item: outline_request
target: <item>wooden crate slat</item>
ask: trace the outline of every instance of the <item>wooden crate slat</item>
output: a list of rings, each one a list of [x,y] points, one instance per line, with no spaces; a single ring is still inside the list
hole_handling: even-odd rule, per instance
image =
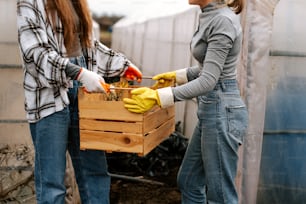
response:
[[[90,102],[87,104],[79,104],[79,114],[80,118],[104,119],[107,120],[116,120],[135,121],[142,121],[143,119],[143,115],[141,114],[136,114],[129,112],[125,107],[124,109],[124,105],[122,101],[101,101],[97,102]],[[84,103],[86,103],[85,100]]]
[[[158,145],[174,131],[175,127],[175,110],[174,106],[163,109],[157,106],[154,107],[149,111],[143,114],[130,113],[124,106],[123,101],[107,100],[107,95],[100,93],[85,93],[81,90],[79,90],[79,106],[80,128],[80,148],[84,149],[103,150],[107,152],[124,152],[137,153],[142,156],[147,154]],[[124,94],[128,95],[129,93],[127,89]]]
[[[161,126],[159,128],[155,129],[145,136],[144,141],[144,146],[143,144],[144,149],[143,151],[143,155],[145,155],[148,153],[158,145],[164,140],[170,136],[175,130],[175,116],[167,121]]]
[[[105,151],[128,152],[142,153],[143,151],[143,136],[140,134],[136,134],[128,133],[124,134],[122,133],[104,132],[98,131],[80,130],[80,148],[83,149],[106,150]]]
[[[123,101],[107,101],[106,98],[106,94],[102,93],[86,93],[81,90],[83,89],[79,89],[78,93],[79,113],[80,118],[91,118],[102,119],[117,120],[138,121],[142,121],[144,117],[140,114],[136,114],[129,112],[125,107],[124,109],[124,105]]]
[[[85,119],[81,118],[80,121],[80,129],[84,130],[103,131],[115,132],[130,133],[137,133],[142,134],[143,128],[143,124],[140,122],[136,122],[116,121],[101,120],[91,119]]]
[[[149,132],[163,124],[166,121],[171,118],[175,115],[175,110],[174,106],[171,106],[171,107],[160,109],[157,111],[153,112],[150,114],[145,116],[144,119],[144,126],[143,124],[144,129],[143,132],[144,134]]]

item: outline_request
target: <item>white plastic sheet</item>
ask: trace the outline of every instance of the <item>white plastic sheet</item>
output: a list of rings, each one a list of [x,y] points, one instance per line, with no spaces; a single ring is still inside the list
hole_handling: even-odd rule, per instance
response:
[[[241,204],[256,204],[261,157],[265,116],[267,91],[267,87],[271,65],[270,53],[272,38],[273,18],[274,10],[279,0],[250,0],[246,2],[246,8],[241,16],[241,20],[244,32],[243,48],[241,54],[241,58],[238,71],[238,79],[242,94],[249,110],[249,128],[240,153],[239,169],[237,183],[239,194]],[[143,38],[139,37],[136,41],[143,42],[138,44],[141,55],[128,55],[131,59],[136,61],[144,73],[151,75],[167,71],[194,65],[194,60],[190,54],[189,43],[197,24],[198,9],[189,9],[185,12],[179,12],[170,16],[157,18],[147,19],[141,23],[137,22],[133,23],[130,21],[128,25],[120,23],[114,27],[114,35],[123,30],[128,30],[132,27],[143,25],[139,31]],[[196,105],[194,101],[190,100],[185,103],[179,103],[177,110],[178,120],[182,120],[183,124],[183,133],[187,136],[191,135],[196,119],[195,115]],[[125,38],[123,34],[114,39],[115,49],[126,51],[115,41],[119,40],[122,45]]]
[[[306,6],[306,2],[302,0],[281,0],[275,7],[273,19],[271,46],[270,54],[271,68],[268,74],[265,124],[261,160],[260,172],[257,199],[257,203],[264,204],[276,203],[281,204],[297,204],[304,203],[306,199],[305,191],[306,187],[306,179],[305,175],[306,165],[305,151],[306,141],[305,121],[306,113],[306,99],[305,95],[306,83],[306,74],[305,70],[306,60],[306,40],[305,38],[306,28],[303,20],[306,16],[305,10]]]
[[[113,28],[112,47],[114,49],[124,53],[141,69],[144,75],[149,76],[153,76],[159,73],[184,68],[196,64],[191,55],[189,45],[190,40],[196,28],[199,9],[195,7],[190,7],[188,6],[183,9],[181,7],[174,13],[175,14],[161,11],[161,13],[155,12],[154,16],[150,11],[148,14],[142,13],[129,17],[127,17],[117,23]],[[176,103],[176,121],[181,121],[181,125],[183,132],[187,137],[191,135],[194,127],[196,119],[195,116],[196,104],[192,99],[191,101]]]
[[[241,76],[242,87],[245,99],[249,112],[249,126],[247,134],[245,138],[241,157],[239,174],[241,175],[240,190],[240,204],[255,204],[256,202],[258,181],[259,177],[263,134],[266,103],[266,85],[267,83],[269,70],[271,66],[269,55],[271,39],[273,16],[273,12],[278,0],[249,0],[247,2],[246,9],[242,17],[242,19],[244,30],[244,42],[242,54],[242,62],[244,69],[244,77]]]

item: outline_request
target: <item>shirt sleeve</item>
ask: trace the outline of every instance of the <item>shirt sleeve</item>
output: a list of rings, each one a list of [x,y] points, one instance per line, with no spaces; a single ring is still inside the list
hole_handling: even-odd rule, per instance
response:
[[[76,80],[76,79],[80,72],[81,68],[81,67],[74,64],[70,62],[67,65],[66,70],[65,68],[66,72],[66,75],[71,78],[71,79]]]
[[[223,70],[224,64],[229,53],[233,45],[233,41],[235,34],[232,33],[235,31],[232,25],[228,20],[223,18],[224,20],[216,22],[208,33],[210,33],[207,37],[207,49],[204,60],[202,63],[202,69],[198,69],[194,68],[188,71],[189,75],[193,76],[199,71],[198,77],[186,84],[173,88],[174,101],[178,101],[190,99],[204,94],[213,89],[218,81]]]
[[[25,67],[27,72],[40,81],[41,85],[49,87],[54,86],[60,86],[67,83],[65,69],[69,61],[67,58],[61,57],[57,51],[52,48],[55,46],[51,46],[50,41],[48,37],[52,32],[49,27],[49,34],[47,28],[47,24],[45,14],[44,7],[42,3],[36,3],[32,0],[18,0],[17,5],[17,19],[18,35],[18,39],[23,60],[26,62],[27,66]]]
[[[95,41],[95,52],[94,52],[96,60],[96,64],[98,71],[98,73],[105,77],[115,77],[122,76],[125,72],[130,64],[132,64],[123,53],[117,52],[112,49],[109,48],[100,42],[96,40]]]
[[[191,67],[190,66],[187,70],[187,75],[188,81],[191,81],[195,79],[199,76],[199,74],[201,71],[199,65]]]

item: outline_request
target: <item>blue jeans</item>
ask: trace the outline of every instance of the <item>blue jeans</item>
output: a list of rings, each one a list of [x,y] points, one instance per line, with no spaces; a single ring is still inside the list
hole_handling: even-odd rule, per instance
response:
[[[236,80],[225,80],[216,85],[215,89],[203,96],[198,97],[198,112],[197,110],[198,121],[188,146],[178,174],[178,185],[180,189],[182,197],[182,203],[187,204],[199,203],[204,204],[238,204],[238,198],[235,186],[235,179],[237,171],[238,155],[238,147],[242,144],[244,136],[246,132],[248,121],[248,115],[246,107],[240,96],[239,90],[237,85]]]
[[[35,184],[37,200],[38,204],[65,204],[65,199],[66,189],[64,183],[66,164],[66,151],[68,150],[71,157],[80,194],[82,204],[109,204],[110,181],[110,177],[107,170],[107,164],[105,152],[92,150],[80,151],[79,121],[78,116],[78,102],[77,98],[78,82],[74,80],[74,87],[70,88],[68,94],[70,101],[70,106],[61,111],[53,114],[40,120],[39,122],[30,124],[30,128],[35,150]],[[71,59],[72,62],[83,67],[87,66],[83,57],[79,57]]]

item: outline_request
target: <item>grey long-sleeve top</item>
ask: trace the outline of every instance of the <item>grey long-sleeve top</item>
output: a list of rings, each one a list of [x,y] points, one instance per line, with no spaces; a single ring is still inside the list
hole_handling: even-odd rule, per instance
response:
[[[212,3],[201,9],[202,11],[199,17],[199,24],[198,28],[194,34],[190,45],[193,56],[198,61],[198,66],[187,68],[187,73],[188,83],[173,88],[174,101],[180,101],[193,98],[197,96],[203,95],[214,88],[218,80],[235,79],[236,77],[236,66],[241,47],[242,35],[242,31],[239,16],[234,13],[229,7],[225,6],[221,7],[213,3]]]

